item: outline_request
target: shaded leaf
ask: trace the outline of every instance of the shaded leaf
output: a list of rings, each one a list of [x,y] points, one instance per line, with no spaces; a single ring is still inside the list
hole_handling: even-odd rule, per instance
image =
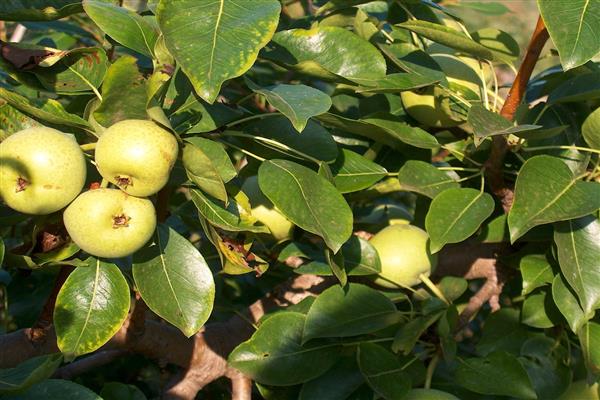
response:
[[[319,377],[303,384],[298,400],[312,400],[316,399],[339,400],[346,400],[359,387],[364,383],[364,379],[358,368],[357,362],[355,357],[346,357],[340,359],[331,369]]]
[[[49,21],[59,19],[72,14],[82,12],[81,1],[75,0],[12,0],[9,2],[4,2],[0,3],[0,20],[11,21]]]
[[[403,366],[395,356],[377,344],[364,342],[359,345],[357,352],[357,357],[360,370],[370,387],[380,396],[388,400],[401,399],[407,394],[411,387],[411,379],[409,375],[401,369]]]
[[[30,387],[26,392],[17,395],[4,397],[3,400],[29,400],[52,399],[94,400],[103,400],[102,398],[88,388],[70,381],[55,379],[47,379]]]
[[[557,274],[552,284],[552,293],[553,299],[557,307],[566,320],[571,330],[576,333],[589,318],[583,312],[575,294],[561,274]]]
[[[460,184],[458,183],[445,172],[438,169],[434,166],[426,162],[415,160],[409,160],[401,168],[398,175],[398,179],[403,189],[418,193],[433,199],[442,192],[448,189],[456,189],[460,188]]]
[[[514,125],[499,114],[488,110],[482,106],[477,104],[470,107],[467,121],[473,127],[474,133],[477,138],[483,138],[496,135],[521,134],[524,132],[528,132],[536,130],[542,127],[538,125]]]
[[[116,382],[109,382],[104,385],[100,393],[103,400],[146,400],[146,397],[142,391],[133,385]]]
[[[600,374],[600,324],[596,322],[588,322],[578,331],[578,335],[581,346],[581,350],[589,372],[593,374]]]
[[[61,353],[33,357],[12,368],[0,370],[0,395],[20,392],[41,381],[50,378],[62,362],[63,358]]]
[[[588,115],[581,128],[582,134],[587,144],[593,149],[600,150],[600,108],[595,110],[595,111]]]
[[[477,345],[477,353],[486,356],[497,351],[503,351],[518,355],[522,345],[529,337],[527,327],[520,323],[520,314],[519,310],[512,308],[502,308],[502,309],[489,315],[485,321],[485,328],[481,337]]]
[[[331,167],[334,177],[334,183],[337,189],[342,193],[348,193],[365,189],[372,185],[387,175],[386,169],[372,161],[356,153],[346,149],[342,149],[336,161]]]
[[[552,105],[558,103],[576,102],[600,98],[600,72],[589,72],[576,75],[562,83],[552,91],[548,97],[548,105]]]
[[[413,349],[420,336],[443,315],[443,310],[415,318],[403,325],[396,334],[391,347],[393,351],[397,353],[400,352],[404,354],[409,354]]]

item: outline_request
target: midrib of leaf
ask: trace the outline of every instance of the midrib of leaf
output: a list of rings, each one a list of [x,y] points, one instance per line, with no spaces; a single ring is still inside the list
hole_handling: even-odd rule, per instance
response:
[[[221,217],[219,213],[214,209],[210,203],[203,198],[203,196],[197,195],[197,196],[212,212],[218,219],[222,221],[222,223],[228,225],[226,226],[231,226],[233,225]],[[252,225],[248,225],[241,222],[237,224],[237,227],[241,227],[254,226]]]
[[[213,38],[212,42],[211,53],[209,61],[209,69],[207,75],[208,80],[212,82],[212,73],[214,62],[214,55],[216,48],[217,36],[220,23],[223,12],[224,4],[224,0],[220,0],[219,10],[218,13],[214,31],[213,34]]]
[[[99,276],[100,260],[96,258],[96,269],[94,282],[93,287],[92,297],[89,306],[85,321],[78,338],[74,347],[75,351],[79,346],[82,337],[87,327],[91,314],[93,304],[94,304],[97,291]]]
[[[584,292],[586,287],[585,286],[582,275],[582,271],[576,247],[575,239],[573,229],[572,221],[571,220],[567,223],[569,223],[569,237],[575,260],[575,264],[577,268],[578,272],[578,277],[581,283],[581,287]]]
[[[400,367],[392,370],[383,371],[372,375],[366,375],[367,378],[374,378],[391,374],[403,371],[404,367]]]
[[[543,267],[541,271],[536,274],[531,281],[534,282],[548,269],[551,267],[549,266],[545,266],[547,267]]]
[[[555,196],[550,202],[531,217],[527,220],[530,221],[535,220],[537,217],[553,205],[577,182],[577,180],[572,180],[568,185]],[[520,234],[520,230],[519,228],[519,232]]]
[[[18,387],[19,385],[20,384],[16,384],[2,380],[0,380],[0,384],[7,385],[5,386]]]
[[[388,311],[383,311],[363,316],[353,319],[346,321],[343,323],[341,323],[329,325],[329,327],[333,328],[342,327],[351,323],[355,323],[355,322],[363,320],[367,320],[371,318],[376,317],[381,315],[390,314],[390,315],[395,314],[395,310],[386,310]]]
[[[442,235],[443,239],[456,223],[467,211],[478,199],[482,197],[483,193],[484,192],[479,192],[479,193],[458,215],[448,226],[447,228]]]
[[[161,264],[168,284],[174,299],[176,303],[184,323],[187,325],[187,320],[186,315],[183,310],[176,294],[169,275],[166,268],[166,264],[163,253],[163,248],[159,230],[156,234],[160,253]]]
[[[268,92],[272,94],[272,95],[280,100],[286,107],[293,116],[293,117],[295,120],[299,120],[299,119],[293,108],[291,106],[282,96],[275,92],[269,90]]]
[[[585,14],[586,14],[589,3],[590,0],[586,0],[582,11],[577,33],[576,38],[574,42],[573,48],[571,49],[571,53],[569,57],[570,58],[572,57],[575,52],[575,51],[578,46],[578,44],[582,28]]]
[[[362,176],[379,175],[386,174],[383,172],[379,172],[374,170],[371,172],[351,173],[337,173],[339,174],[335,175],[336,177],[345,176]]]
[[[283,354],[269,355],[268,359],[274,359],[285,358],[295,356],[301,354],[332,347],[338,347],[341,345],[337,343],[331,343],[333,344],[329,344],[301,350],[293,352]],[[249,361],[253,361],[264,360],[262,356],[254,359],[250,359]]]

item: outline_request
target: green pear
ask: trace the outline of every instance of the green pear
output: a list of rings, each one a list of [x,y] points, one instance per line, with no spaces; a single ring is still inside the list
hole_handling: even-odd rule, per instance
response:
[[[250,176],[243,184],[241,189],[248,197],[252,206],[251,213],[256,220],[268,227],[274,239],[278,242],[290,239],[292,236],[294,228],[294,224],[278,211],[275,207],[262,193],[259,187],[257,176]]]
[[[105,130],[96,144],[95,155],[96,166],[103,177],[129,194],[138,197],[147,197],[159,191],[168,181],[170,172],[177,158],[178,150],[178,145],[174,135],[151,121],[141,120],[125,120],[117,123]]]
[[[81,194],[66,209],[63,216],[64,223],[70,237],[81,249],[90,254],[97,257],[117,258],[130,255],[142,247],[151,238],[156,227],[156,215],[154,207],[150,200],[131,196],[121,190],[104,188],[88,191]]]
[[[0,143],[0,195],[9,207],[17,211],[28,214],[41,215],[50,214],[67,206],[81,191],[85,183],[86,175],[85,157],[73,136],[48,127],[32,127],[13,134]]]
[[[572,383],[566,391],[560,396],[558,400],[600,400],[600,384],[595,383],[589,386],[585,380],[581,380]]]
[[[403,400],[460,400],[455,396],[446,392],[441,391],[433,389],[426,389],[419,388],[410,390]]]
[[[437,256],[430,253],[428,246],[429,236],[425,231],[413,225],[401,224],[394,224],[383,229],[371,238],[370,242],[378,252],[381,262],[381,272],[375,282],[380,285],[388,288],[411,287],[419,284],[422,280],[421,276],[429,277],[437,262]]]

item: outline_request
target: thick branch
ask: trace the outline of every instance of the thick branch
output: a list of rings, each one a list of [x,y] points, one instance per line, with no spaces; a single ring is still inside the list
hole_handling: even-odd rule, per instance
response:
[[[518,107],[522,103],[529,80],[542,50],[549,36],[541,17],[539,17],[536,27],[533,33],[524,58],[504,104],[500,113],[505,118],[512,121]],[[504,180],[502,171],[504,158],[508,150],[508,144],[505,136],[493,136],[492,148],[490,155],[485,165],[489,182],[493,192],[500,200],[505,212],[509,211],[513,200],[514,194],[513,190]]]

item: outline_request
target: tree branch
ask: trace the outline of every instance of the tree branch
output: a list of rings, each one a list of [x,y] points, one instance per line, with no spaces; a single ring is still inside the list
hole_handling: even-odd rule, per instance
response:
[[[106,350],[97,352],[87,357],[64,366],[60,368],[54,373],[53,378],[60,379],[70,380],[77,376],[95,369],[103,365],[107,364],[128,353],[124,350]]]
[[[525,94],[528,82],[542,50],[549,37],[549,35],[541,17],[538,17],[537,24],[529,43],[525,56],[503,106],[500,113],[505,118],[512,121],[519,105],[521,104]],[[504,159],[508,149],[507,139],[503,135],[492,136],[492,147],[490,155],[485,164],[487,175],[492,191],[501,202],[505,212],[509,211],[512,205],[514,194],[512,187],[505,183],[502,171]]]

